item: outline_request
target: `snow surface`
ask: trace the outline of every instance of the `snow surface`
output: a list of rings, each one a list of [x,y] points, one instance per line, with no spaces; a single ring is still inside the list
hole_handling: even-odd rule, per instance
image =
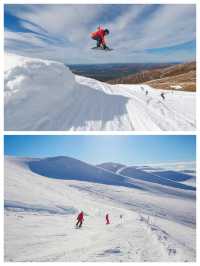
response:
[[[195,92],[173,91],[165,92],[165,101],[161,97],[162,90],[154,89],[147,85],[112,85],[89,78],[74,75],[64,64],[52,61],[28,58],[11,54],[5,54],[5,129],[8,130],[111,130],[154,130],[158,131],[163,130],[195,130]]]
[[[170,186],[123,176],[69,157],[61,157],[37,159],[25,158],[5,157],[5,261],[109,261],[113,262],[144,261],[195,261],[196,257],[195,243],[196,239],[196,229],[195,190]],[[80,210],[84,210],[85,216],[83,227],[79,230],[74,227],[77,215]],[[111,225],[105,225],[105,213],[110,215]],[[119,218],[122,213],[122,219]]]

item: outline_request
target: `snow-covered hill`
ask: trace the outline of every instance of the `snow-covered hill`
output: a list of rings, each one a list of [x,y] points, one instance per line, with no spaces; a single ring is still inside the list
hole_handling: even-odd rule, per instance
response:
[[[196,181],[195,164],[191,166],[195,168],[189,169],[189,168],[185,170],[183,169],[178,171],[173,169],[173,165],[172,168],[166,169],[166,164],[164,168],[153,166],[155,167],[149,166],[126,166],[121,164],[109,162],[110,163],[103,163],[97,166],[99,167],[117,174],[121,175],[125,177],[133,178],[137,180],[137,179],[164,185],[167,186],[181,188],[191,190],[195,190],[196,188]],[[183,185],[183,184],[187,184],[188,186]],[[186,162],[186,166],[187,168],[187,164]],[[190,162],[189,165],[191,164]]]
[[[5,129],[8,130],[195,130],[195,93],[189,92],[156,90],[147,85],[111,85],[89,78],[73,75],[68,68],[61,63],[50,61],[23,57],[11,54],[6,54],[5,59]],[[161,92],[165,92],[165,100],[162,99]]]
[[[196,233],[195,224],[196,220],[195,201],[195,191],[187,186],[181,188],[127,177],[68,157],[60,157],[39,159],[6,157],[5,162],[5,261],[119,261],[195,261],[195,245]],[[74,228],[76,217],[80,210],[84,211],[85,219],[82,229],[78,230]],[[105,213],[110,213],[111,225],[105,225]],[[119,219],[122,213],[123,218]]]
[[[117,163],[107,162],[109,163],[103,163],[96,166],[104,169],[115,173],[120,169],[123,167],[125,167],[125,165]]]

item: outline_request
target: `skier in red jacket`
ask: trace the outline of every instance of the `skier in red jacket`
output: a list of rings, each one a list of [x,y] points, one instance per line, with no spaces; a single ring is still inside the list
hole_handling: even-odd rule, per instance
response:
[[[97,29],[97,31],[91,33],[91,38],[97,41],[97,47],[102,47],[100,48],[106,49],[108,48],[106,44],[105,37],[105,36],[109,34],[109,30],[108,29],[104,29],[99,26]]]
[[[106,224],[110,224],[109,218],[109,214],[106,214]]]
[[[83,211],[81,211],[78,216],[77,219],[76,227],[80,227],[79,228],[81,227],[84,220],[83,215],[84,217],[84,215]]]

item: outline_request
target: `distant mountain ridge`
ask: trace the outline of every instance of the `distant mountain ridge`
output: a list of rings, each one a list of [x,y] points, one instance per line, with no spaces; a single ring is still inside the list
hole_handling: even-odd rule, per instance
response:
[[[74,74],[96,79],[100,81],[107,82],[110,80],[114,80],[116,79],[125,77],[129,75],[135,74],[141,71],[148,70],[159,69],[171,66],[172,66],[178,63],[170,63],[117,63],[97,64],[75,65],[67,65]]]
[[[44,158],[40,159],[40,158],[28,161],[27,162],[27,166],[32,172],[49,178],[67,180],[75,180],[96,183],[109,185],[126,187],[140,189],[144,189],[143,185],[143,181],[147,182],[147,184],[155,184],[161,187],[166,186],[170,190],[176,188],[186,190],[195,190],[195,187],[178,182],[183,179],[186,180],[191,178],[191,176],[187,174],[180,173],[175,171],[171,171],[169,175],[167,171],[166,174],[159,174],[144,171],[143,169],[138,169],[141,167],[133,166],[128,167],[122,164],[109,162],[96,166],[89,164],[77,159],[65,156],[58,156],[56,157]],[[174,175],[178,175],[179,178],[175,179]]]
[[[96,166],[117,174],[131,178],[139,179],[140,180],[144,180],[148,182],[159,183],[165,185],[165,184],[169,185],[168,181],[181,182],[187,181],[192,179],[195,178],[195,177],[184,171],[166,170],[161,168],[146,166],[127,166],[122,164],[109,162],[107,163],[103,163]],[[171,186],[174,183],[170,183]]]
[[[127,166],[124,165],[119,163],[107,162],[108,163],[103,163],[96,166],[104,169],[107,170],[108,170],[115,173],[120,169]]]
[[[187,63],[179,64],[167,67],[148,70],[141,71],[135,74],[128,75],[128,76],[108,81],[109,83],[114,84],[139,84],[144,83],[158,89],[174,89],[178,88],[181,90],[192,91],[196,91],[196,62],[191,62]]]

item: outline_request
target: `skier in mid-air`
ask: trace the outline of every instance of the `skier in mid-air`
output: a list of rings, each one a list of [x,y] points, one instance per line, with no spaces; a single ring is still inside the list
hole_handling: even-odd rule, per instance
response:
[[[84,220],[83,216],[84,218],[84,214],[83,211],[81,211],[78,216],[77,219],[76,227],[80,228],[81,227]]]
[[[96,48],[99,48],[106,49],[110,50],[110,48],[106,45],[105,36],[109,34],[109,30],[107,29],[105,29],[99,26],[97,29],[97,31],[91,33],[91,37],[92,39],[97,41]]]

